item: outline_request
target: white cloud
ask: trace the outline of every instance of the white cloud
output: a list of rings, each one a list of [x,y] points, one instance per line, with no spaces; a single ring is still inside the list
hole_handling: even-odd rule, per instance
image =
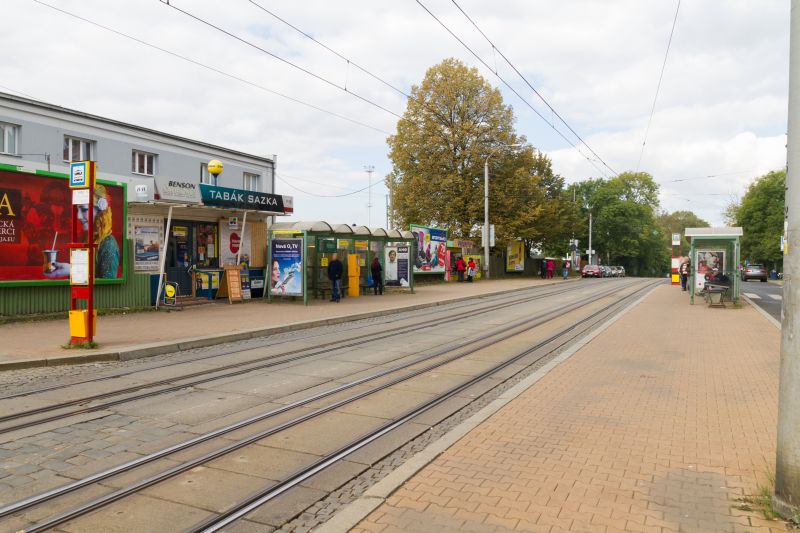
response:
[[[278,172],[314,181],[287,181],[318,194],[336,194],[367,185],[363,165],[374,165],[376,183],[390,170],[385,135],[303,107],[49,10],[29,0],[13,0],[4,5],[3,79],[0,83],[50,102],[262,155],[278,154]],[[753,176],[784,165],[788,70],[788,3],[781,0],[728,0],[683,2],[642,166],[663,184],[662,205],[667,209],[690,208],[716,224],[729,194],[740,194]],[[492,3],[464,0],[460,4],[583,137],[615,170],[635,169],[676,3],[629,0],[563,2],[556,0]],[[185,16],[159,2],[46,0],[53,4],[259,84],[391,132],[396,118]],[[426,68],[453,55],[474,66],[479,63],[414,2],[391,3],[354,0],[336,3],[316,1],[264,5],[351,59],[406,91],[421,80]],[[397,113],[404,110],[405,98],[301,36],[246,1],[171,0],[176,5],[224,27]],[[506,101],[515,107],[519,131],[552,156],[556,171],[573,181],[599,173],[505,88]],[[279,183],[279,192],[296,195],[297,218],[367,223],[367,192],[343,198],[313,198]],[[539,109],[544,108],[447,0],[423,1]],[[382,224],[384,186],[374,187],[372,223]],[[747,170],[722,178],[670,183],[672,179]],[[501,83],[481,65],[480,69],[495,86]],[[86,69],[94,75],[85,82],[75,78]]]

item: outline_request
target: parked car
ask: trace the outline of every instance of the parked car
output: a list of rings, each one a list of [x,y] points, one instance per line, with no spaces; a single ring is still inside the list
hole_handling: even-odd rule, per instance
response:
[[[581,275],[582,278],[593,277],[598,278],[603,276],[600,266],[596,265],[585,265],[582,270]]]
[[[621,267],[615,266],[611,266],[610,268],[612,277],[619,277],[620,272],[619,269]]]
[[[620,266],[618,267],[619,271],[619,277],[624,277],[627,275],[623,266]]]
[[[768,277],[767,269],[763,265],[759,264],[751,264],[744,267],[741,272],[741,281],[748,281],[751,279],[757,279],[763,282],[767,282],[767,275]]]
[[[601,266],[603,273],[603,277],[611,277],[611,268],[608,266]]]

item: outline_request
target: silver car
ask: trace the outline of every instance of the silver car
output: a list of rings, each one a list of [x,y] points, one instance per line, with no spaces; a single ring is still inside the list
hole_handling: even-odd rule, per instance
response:
[[[748,281],[752,279],[757,279],[763,282],[767,282],[767,277],[768,275],[767,270],[764,265],[758,264],[751,264],[744,267],[741,272],[741,281]]]

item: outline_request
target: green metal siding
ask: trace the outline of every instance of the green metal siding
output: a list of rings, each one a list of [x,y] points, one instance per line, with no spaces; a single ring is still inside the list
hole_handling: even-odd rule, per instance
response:
[[[31,286],[29,287],[0,287],[0,316],[10,316],[62,312],[70,309],[70,286]],[[126,240],[127,254],[126,252],[127,281],[122,284],[95,285],[95,307],[100,310],[107,309],[146,307],[150,306],[150,274],[135,274],[133,267],[134,250],[132,241]]]

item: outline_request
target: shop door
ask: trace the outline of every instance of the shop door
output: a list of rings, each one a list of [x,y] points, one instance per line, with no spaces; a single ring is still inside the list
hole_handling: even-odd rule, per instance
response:
[[[188,223],[176,222],[171,226],[168,240],[167,253],[167,258],[165,270],[167,280],[178,284],[179,289],[178,294],[184,296],[192,294],[192,277],[190,271],[193,261],[193,223]]]

